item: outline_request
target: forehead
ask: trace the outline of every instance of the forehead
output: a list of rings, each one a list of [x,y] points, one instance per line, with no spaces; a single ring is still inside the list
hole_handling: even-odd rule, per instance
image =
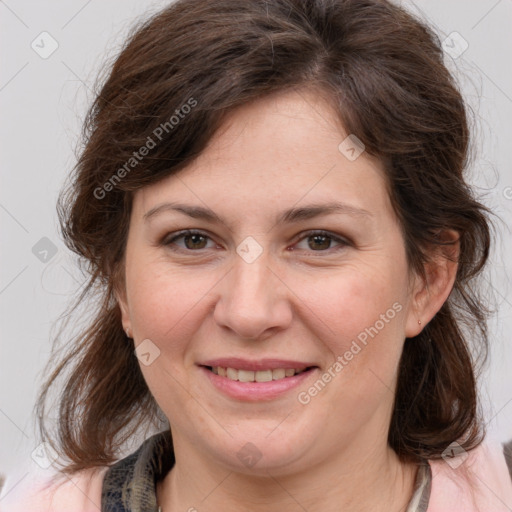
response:
[[[177,173],[157,183],[147,186],[136,192],[134,207],[138,212],[144,214],[166,202],[187,201],[230,215],[256,215],[266,211],[281,211],[286,206],[299,206],[303,203],[341,202],[379,214],[390,207],[385,184],[385,174],[381,162],[363,152],[355,159],[345,150],[351,140],[342,125],[334,109],[323,99],[311,92],[303,91],[291,91],[272,95],[239,107],[228,115],[223,124],[196,160]]]

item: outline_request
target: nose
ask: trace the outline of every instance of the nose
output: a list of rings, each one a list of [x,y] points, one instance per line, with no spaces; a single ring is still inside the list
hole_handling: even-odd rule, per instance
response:
[[[237,339],[254,340],[263,340],[288,327],[292,319],[292,307],[290,301],[291,290],[286,284],[276,265],[272,265],[264,251],[256,260],[250,263],[236,255],[233,268],[219,284],[219,297],[214,309],[214,318],[218,325],[231,330]]]

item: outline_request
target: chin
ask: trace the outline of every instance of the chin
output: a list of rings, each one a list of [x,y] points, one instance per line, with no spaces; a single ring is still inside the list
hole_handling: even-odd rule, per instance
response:
[[[280,429],[279,422],[274,422],[269,429],[267,421],[265,427],[252,425],[246,429],[240,429],[230,437],[226,434],[222,440],[209,444],[208,449],[214,458],[229,470],[244,474],[262,476],[288,474],[301,470],[301,466],[306,466],[305,457],[312,447],[310,444],[311,430],[302,432],[296,429],[292,432],[285,429]]]

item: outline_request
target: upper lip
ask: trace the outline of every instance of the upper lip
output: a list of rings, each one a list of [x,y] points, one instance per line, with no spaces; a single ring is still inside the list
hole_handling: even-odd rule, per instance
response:
[[[239,358],[219,358],[209,360],[199,363],[200,366],[232,368],[241,370],[254,371],[272,369],[301,369],[316,366],[314,363],[302,361],[298,361],[279,359],[268,359],[250,360]]]

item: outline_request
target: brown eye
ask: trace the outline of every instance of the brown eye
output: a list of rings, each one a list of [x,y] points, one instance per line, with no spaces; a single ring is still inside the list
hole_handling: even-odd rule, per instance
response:
[[[331,244],[332,239],[329,237],[325,235],[313,235],[309,237],[308,236],[308,240],[312,240],[312,242],[308,244],[311,249],[329,249]]]
[[[196,234],[190,234],[192,235],[187,235],[183,236],[183,238],[185,242],[185,246],[189,249],[200,249],[204,248],[204,243],[206,239],[207,238],[202,235]]]
[[[209,236],[201,232],[188,230],[180,232],[169,238],[164,239],[162,244],[168,247],[172,250],[186,252],[200,251],[214,247],[207,247],[208,241],[213,242]],[[328,232],[322,231],[313,231],[307,233],[301,238],[300,243],[307,240],[307,247],[298,247],[297,243],[295,248],[312,252],[327,252],[331,249],[336,250],[342,249],[351,244],[349,242]],[[178,240],[183,240],[183,244],[177,243]],[[333,246],[333,244],[337,244],[337,247]]]
[[[331,247],[333,242],[338,244],[338,249],[350,245],[347,241],[328,232],[320,231],[313,231],[306,234],[300,241],[307,240],[307,249],[308,249],[314,252],[325,252],[334,247]],[[301,250],[304,248],[300,248]]]
[[[187,231],[179,233],[173,237],[164,241],[163,244],[167,246],[176,245],[178,246],[178,250],[182,249],[191,251],[205,249],[207,242],[210,238],[206,235],[204,233],[192,231]],[[176,243],[176,241],[182,239],[183,239],[184,243],[184,247]]]

